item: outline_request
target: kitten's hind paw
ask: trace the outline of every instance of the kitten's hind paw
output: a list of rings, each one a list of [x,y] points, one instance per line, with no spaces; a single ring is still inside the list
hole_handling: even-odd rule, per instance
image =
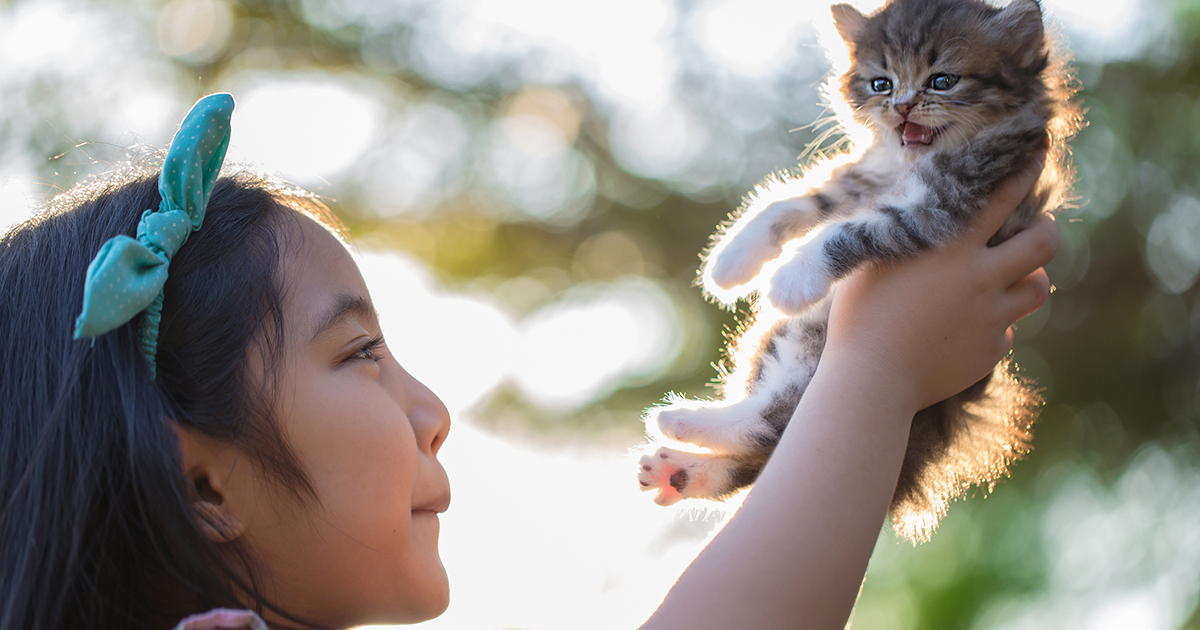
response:
[[[643,456],[639,462],[641,469],[638,478],[643,491],[657,490],[654,502],[664,506],[672,505],[685,497],[684,493],[687,489],[690,477],[679,456],[686,454],[662,446],[654,454]]]
[[[675,441],[689,443],[708,448],[712,447],[702,429],[691,418],[696,414],[695,410],[684,408],[664,408],[655,410],[651,417],[665,437]]]
[[[707,453],[692,453],[661,446],[654,453],[643,456],[639,462],[640,469],[638,479],[643,491],[657,491],[655,502],[665,507],[684,499],[696,498],[713,499],[725,498],[735,490],[729,483],[733,469],[733,461],[729,458]]]
[[[828,294],[835,279],[823,266],[808,259],[802,251],[778,269],[772,277],[767,298],[771,304],[786,314],[795,315],[805,311]]]

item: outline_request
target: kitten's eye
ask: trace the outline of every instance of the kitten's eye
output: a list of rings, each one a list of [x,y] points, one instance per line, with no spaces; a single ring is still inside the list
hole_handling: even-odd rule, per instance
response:
[[[892,91],[892,83],[889,79],[883,78],[876,78],[871,81],[871,87],[874,92],[879,93],[886,93]]]
[[[947,74],[935,74],[930,79],[928,85],[931,89],[942,91],[948,90],[955,86],[959,80],[958,76]]]

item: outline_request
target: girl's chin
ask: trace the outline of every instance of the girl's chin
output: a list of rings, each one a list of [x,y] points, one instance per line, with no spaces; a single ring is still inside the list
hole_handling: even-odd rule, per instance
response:
[[[429,572],[428,579],[422,586],[421,590],[422,596],[417,610],[411,611],[417,616],[403,623],[415,623],[429,620],[438,617],[448,609],[450,593],[448,576],[439,557],[434,555],[434,565]]]

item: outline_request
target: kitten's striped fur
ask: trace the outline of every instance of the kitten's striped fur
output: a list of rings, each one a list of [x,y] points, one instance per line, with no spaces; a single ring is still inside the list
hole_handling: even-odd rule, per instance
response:
[[[832,7],[835,24],[850,53],[849,71],[836,80],[835,106],[846,129],[867,130],[870,139],[844,154],[810,166],[807,176],[776,176],[765,181],[748,198],[734,220],[719,233],[701,271],[705,291],[726,304],[757,291],[770,299],[732,349],[735,369],[723,377],[724,400],[690,401],[675,397],[646,415],[650,433],[709,449],[700,454],[664,446],[641,460],[640,482],[663,505],[691,497],[721,499],[752,483],[773,449],[814,372],[823,347],[832,286],[863,263],[908,258],[963,234],[998,183],[1027,166],[1049,137],[1048,165],[1032,191],[992,241],[1002,241],[1065,201],[1071,184],[1066,142],[1082,124],[1065,58],[1045,31],[1036,0],[1015,0],[1001,8],[976,0],[894,0],[867,17],[845,4]],[[1041,398],[1003,362],[988,378],[958,395],[920,412],[915,418],[891,511],[897,532],[914,541],[928,539],[949,502],[975,483],[989,488],[1029,448],[1030,430]]]

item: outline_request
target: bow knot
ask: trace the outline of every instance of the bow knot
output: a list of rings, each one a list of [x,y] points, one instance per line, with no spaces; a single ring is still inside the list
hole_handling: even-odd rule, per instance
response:
[[[153,372],[163,291],[170,261],[192,232],[201,227],[210,195],[224,160],[230,136],[230,123],[234,102],[230,94],[215,94],[200,99],[187,114],[171,144],[159,180],[159,189],[162,199],[158,210],[145,210],[138,224],[136,240],[121,234],[106,242],[88,267],[82,310],[76,322],[75,337],[94,337],[119,327],[146,310],[140,329],[142,347]]]
[[[147,210],[138,225],[137,240],[156,252],[165,256],[164,262],[169,262],[170,257],[181,247],[191,233],[192,229],[190,218],[186,212],[180,210],[158,211]]]

